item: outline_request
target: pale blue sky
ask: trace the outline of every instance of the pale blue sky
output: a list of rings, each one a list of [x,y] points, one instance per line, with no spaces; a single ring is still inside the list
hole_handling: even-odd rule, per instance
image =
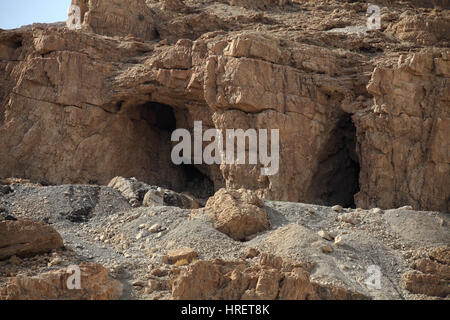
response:
[[[70,7],[71,0],[0,0],[0,28],[5,29],[17,28],[21,26],[31,24],[37,22],[42,23],[46,23],[62,21],[66,21],[69,5]]]

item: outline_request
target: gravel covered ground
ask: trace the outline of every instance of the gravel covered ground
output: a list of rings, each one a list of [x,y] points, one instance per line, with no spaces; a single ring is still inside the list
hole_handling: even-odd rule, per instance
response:
[[[0,195],[0,210],[3,218],[32,219],[50,224],[60,233],[64,241],[65,249],[12,263],[7,260],[0,263],[0,281],[5,281],[8,277],[20,274],[31,275],[84,261],[98,262],[107,268],[111,276],[121,281],[124,286],[123,299],[171,299],[170,287],[151,292],[145,291],[145,283],[157,273],[159,277],[165,278],[172,267],[166,264],[165,257],[168,250],[187,247],[197,251],[199,260],[209,260],[219,258],[226,260],[241,260],[248,248],[255,248],[262,252],[271,253],[289,260],[315,263],[310,279],[323,283],[329,283],[350,289],[376,299],[431,299],[432,297],[409,293],[401,284],[402,275],[409,270],[414,259],[424,256],[429,248],[448,245],[450,241],[449,214],[433,212],[418,212],[403,208],[385,211],[381,210],[343,209],[297,203],[265,201],[265,209],[270,219],[270,230],[259,233],[247,242],[236,241],[215,229],[212,221],[205,215],[191,215],[191,210],[165,206],[133,208],[119,191],[102,186],[67,185],[46,187],[28,184],[13,184],[8,187],[3,186]],[[381,290],[374,289],[364,283],[369,278],[368,269],[373,264],[381,269]],[[324,245],[330,247],[332,252],[323,249]]]

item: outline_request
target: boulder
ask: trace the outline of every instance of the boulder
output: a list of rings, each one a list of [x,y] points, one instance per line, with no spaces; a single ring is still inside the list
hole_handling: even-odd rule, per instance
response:
[[[213,197],[209,198],[206,204],[205,210],[214,222],[216,229],[226,234],[236,240],[243,240],[247,237],[268,229],[270,225],[267,213],[263,208],[264,202],[251,191],[242,189],[234,190],[220,189]]]
[[[169,250],[169,251],[165,259],[169,264],[174,264],[181,260],[186,260],[189,264],[193,259],[197,258],[198,254],[197,252],[189,248],[183,248],[181,249],[177,249]]]
[[[81,279],[80,278],[81,289],[68,289],[68,282],[69,278],[72,274],[65,268],[37,275],[32,277],[23,275],[10,278],[6,284],[0,286],[0,300],[111,300],[118,299],[122,294],[123,287],[120,281],[109,279],[107,270],[99,264],[83,262],[79,267]]]
[[[309,264],[284,261],[278,257],[264,253],[254,266],[242,261],[225,261],[218,259],[210,261],[198,261],[179,272],[172,273],[171,285],[172,289],[172,298],[180,300],[199,300],[210,299],[217,300],[221,299],[232,300],[272,300],[276,299],[285,300],[350,299],[368,299],[365,295],[337,286],[318,283],[310,280],[310,271],[313,266]]]
[[[82,27],[86,30],[90,30],[96,33],[109,36],[131,36],[147,40],[151,40],[156,37],[155,22],[150,8],[146,5],[145,0],[135,0],[131,1],[123,0],[72,0],[72,4],[80,6]]]
[[[0,260],[6,259],[12,256],[25,257],[47,252],[63,247],[63,240],[57,231],[50,226],[40,222],[35,222],[27,220],[21,220],[17,221],[0,221]]]
[[[446,297],[450,294],[450,247],[446,246],[442,247],[437,247],[429,250],[427,258],[419,258],[414,261],[411,266],[413,270],[408,271],[403,275],[402,280],[403,286],[410,292],[418,294],[424,294],[429,296]]]

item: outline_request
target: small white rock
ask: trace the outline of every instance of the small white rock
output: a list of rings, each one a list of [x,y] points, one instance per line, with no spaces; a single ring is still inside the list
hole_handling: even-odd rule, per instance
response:
[[[341,236],[336,236],[335,241],[334,239],[334,244],[337,246],[343,246],[344,244],[344,242]]]
[[[338,212],[342,212],[343,208],[341,205],[334,205],[332,208],[333,211]]]
[[[349,223],[354,225],[357,224],[357,220],[349,213],[345,213],[338,216],[338,220],[342,222]]]
[[[48,265],[51,266],[58,265],[62,263],[64,261],[59,257],[54,257],[56,258],[52,259]]]
[[[156,233],[160,231],[161,227],[159,224],[155,224],[153,225],[149,228],[149,232],[154,233]]]
[[[136,240],[139,240],[146,237],[147,235],[148,237],[148,233],[144,231],[141,231],[141,233],[140,231],[136,237]]]
[[[320,230],[318,233],[319,236],[329,241],[333,240],[332,239],[332,238],[328,233],[323,230]]]

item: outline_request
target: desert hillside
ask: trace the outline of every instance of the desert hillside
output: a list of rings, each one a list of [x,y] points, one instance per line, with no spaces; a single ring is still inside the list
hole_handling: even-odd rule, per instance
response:
[[[22,299],[448,299],[450,292],[450,9],[449,0],[361,1],[353,0],[73,0],[67,23],[35,24],[0,32],[0,300]],[[231,129],[258,133],[259,161],[251,162],[251,137],[245,145],[243,164],[239,160],[239,149],[232,149],[230,162],[216,152],[213,164],[201,158],[209,143],[203,131],[224,132]],[[181,164],[174,161],[174,132],[188,133],[192,148]],[[76,291],[66,287],[68,267],[79,266],[84,287]],[[262,137],[267,138],[270,162],[262,162]],[[201,123],[200,142],[195,141]]]

